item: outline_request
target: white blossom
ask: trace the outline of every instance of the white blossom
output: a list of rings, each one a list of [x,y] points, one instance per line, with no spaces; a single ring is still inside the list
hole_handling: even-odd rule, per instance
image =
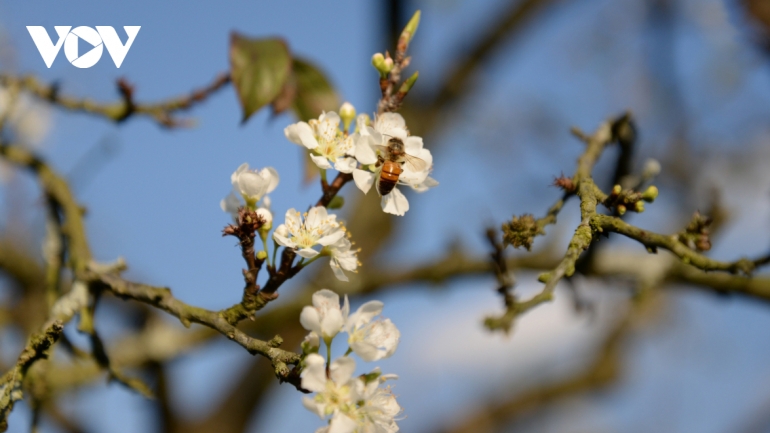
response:
[[[349,316],[346,321],[345,330],[349,335],[348,342],[352,350],[365,361],[369,362],[378,360],[392,356],[398,345],[400,338],[400,332],[389,319],[375,318],[381,314],[384,304],[380,301],[369,301],[361,306],[358,310]]]
[[[351,173],[356,166],[356,159],[352,157],[355,151],[355,144],[353,138],[340,129],[340,116],[334,112],[325,112],[317,119],[313,119],[308,122],[298,122],[289,126],[284,129],[285,136],[291,141],[304,146],[312,152],[311,159],[320,169],[329,169],[333,167],[340,172]]]
[[[304,216],[293,208],[287,211],[285,217],[285,223],[280,231],[276,230],[273,235],[274,240],[281,246],[297,249],[297,254],[305,258],[312,258],[320,253],[312,247],[316,245],[327,246],[333,244],[345,236],[345,232],[341,225],[336,221],[336,215],[328,214],[326,208],[322,206],[312,207]]]
[[[328,342],[339,332],[343,329],[349,314],[349,304],[347,296],[344,299],[344,305],[340,308],[340,302],[339,295],[332,291],[327,289],[323,289],[313,294],[312,299],[312,306],[308,306],[304,307],[300,315],[300,322],[303,327],[308,330],[314,332]]]
[[[394,433],[400,431],[395,418],[403,411],[389,387],[379,387],[386,380],[398,378],[394,375],[383,375],[378,378],[367,383],[361,378],[357,379],[353,388],[352,398],[359,402],[356,421],[356,432],[367,433]]]
[[[301,384],[303,388],[316,393],[313,397],[303,397],[303,405],[322,419],[331,416],[329,425],[318,429],[315,433],[394,433],[399,431],[395,418],[402,411],[389,387],[379,387],[383,382],[397,377],[393,375],[380,375],[378,368],[373,372],[374,378],[365,379],[369,375],[354,378],[355,362],[352,358],[343,357],[333,361],[329,367],[329,374],[327,378],[324,358],[317,354],[310,354],[305,359],[305,367],[303,371]]]
[[[376,117],[373,126],[366,125],[366,118],[362,115],[357,118],[357,133],[354,138],[356,142],[355,157],[362,164],[362,169],[354,169],[353,176],[355,183],[364,193],[368,193],[372,186],[378,182],[382,167],[379,163],[386,157],[383,153],[381,146],[387,146],[390,138],[397,138],[403,141],[406,155],[426,161],[423,169],[417,170],[409,163],[402,164],[403,171],[399,177],[399,184],[408,186],[418,192],[422,192],[437,185],[437,181],[429,177],[433,164],[433,158],[429,150],[424,148],[422,138],[417,136],[410,136],[403,117],[396,113],[385,113]],[[381,208],[387,213],[402,216],[409,210],[409,203],[403,193],[396,186],[391,192],[383,196],[381,200]]]
[[[330,266],[336,278],[342,281],[350,281],[343,271],[357,272],[356,271],[359,264],[357,257],[358,249],[353,249],[351,241],[345,237],[341,237],[337,242],[328,246],[331,257]]]
[[[310,354],[305,359],[305,367],[302,374],[301,384],[303,388],[316,393],[314,397],[303,397],[303,404],[307,409],[315,413],[323,419],[331,414],[331,420],[327,433],[352,433],[356,431],[358,414],[357,415],[356,401],[351,399],[351,391],[354,385],[353,376],[355,369],[355,360],[349,357],[343,357],[336,360],[329,365],[329,375],[327,379],[325,361],[323,357],[317,354]]]
[[[234,190],[219,203],[222,210],[231,214],[237,218],[237,212],[239,207],[247,206],[252,209],[256,209],[259,201],[262,200],[262,208],[269,208],[269,197],[265,196],[274,190],[279,182],[279,176],[276,170],[271,167],[267,167],[260,170],[250,170],[248,162],[239,166],[231,176],[231,182]]]

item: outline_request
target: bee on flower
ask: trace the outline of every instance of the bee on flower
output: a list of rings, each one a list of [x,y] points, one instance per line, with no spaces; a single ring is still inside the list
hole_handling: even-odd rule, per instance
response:
[[[422,137],[410,136],[402,115],[395,113],[383,113],[375,118],[374,124],[370,127],[368,116],[360,114],[357,119],[357,127],[355,156],[362,167],[353,171],[354,182],[366,194],[374,184],[378,193],[382,198],[381,203],[382,209],[387,213],[402,216],[409,210],[409,202],[396,185],[407,185],[416,191],[421,192],[438,185],[437,181],[429,176],[433,165],[433,159],[429,150],[424,148]]]

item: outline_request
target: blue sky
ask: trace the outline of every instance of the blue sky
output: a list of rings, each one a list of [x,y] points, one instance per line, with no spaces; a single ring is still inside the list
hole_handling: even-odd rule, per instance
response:
[[[635,1],[581,0],[557,3],[559,8],[502,50],[511,54],[496,57],[479,76],[478,92],[455,114],[436,138],[444,143],[436,155],[434,175],[442,185],[413,199],[389,258],[397,263],[434,257],[455,237],[473,252],[483,252],[482,228],[522,212],[542,213],[557,194],[548,184],[559,172],[571,173],[582,146],[567,135],[569,125],[591,129],[608,116],[630,107],[637,113],[642,133],[639,158],[662,153],[672,132],[660,103],[666,92],[646,80],[645,59],[652,45],[638,16],[645,10]],[[169,131],[138,117],[118,126],[84,115],[54,110],[52,131],[42,151],[62,173],[72,174],[80,201],[88,206],[87,226],[96,258],[107,261],[123,255],[131,266],[128,277],[173,288],[179,299],[212,309],[228,306],[239,298],[241,260],[233,241],[219,234],[229,217],[219,209],[219,200],[230,191],[229,174],[245,160],[255,167],[274,166],[282,176],[272,200],[277,217],[290,207],[302,208],[317,199],[319,189],[301,185],[301,151],[283,138],[283,129],[293,118],[260,112],[242,127],[235,92],[226,88],[188,114],[199,122],[194,129]],[[114,101],[116,79],[123,76],[136,85],[136,99],[149,102],[182,93],[203,84],[228,67],[227,46],[230,32],[286,38],[293,53],[309,58],[325,70],[343,97],[362,111],[374,111],[378,91],[370,54],[382,50],[384,19],[376,2],[289,2],[101,1],[0,3],[0,25],[14,50],[14,61],[3,67],[61,83],[63,93]],[[763,305],[679,291],[673,298],[665,329],[647,328],[631,343],[629,373],[620,392],[581,401],[588,414],[577,423],[556,416],[546,422],[558,431],[723,431],[732,427],[759,401],[766,401],[770,370],[765,364],[770,348],[760,330],[770,326],[770,314]],[[574,316],[565,298],[525,317],[512,338],[488,335],[478,326],[484,314],[501,308],[490,279],[454,282],[448,290],[384,293],[385,311],[403,330],[402,350],[381,366],[402,376],[396,390],[408,416],[401,424],[403,431],[416,431],[505,391],[487,374],[469,374],[463,356],[432,340],[452,339],[450,324],[457,322],[459,335],[478,344],[475,351],[507,361],[492,365],[515,384],[545,362],[568,369],[604,322]],[[689,134],[699,147],[716,153],[750,151],[766,142],[769,89],[767,66],[747,45],[721,2],[684,0],[677,3],[685,16],[675,34],[676,72],[692,124]],[[425,0],[414,4],[423,10],[423,21],[413,46],[413,68],[421,71],[419,85],[431,90],[453,62],[457,45],[466,46],[479,29],[489,24],[503,2]],[[74,69],[61,53],[51,69],[46,69],[26,30],[27,25],[80,25],[143,26],[120,70],[106,56],[92,69]],[[739,211],[714,254],[721,258],[761,253],[768,243],[767,175],[747,162],[725,167],[716,162],[713,182],[727,189],[727,201]],[[244,350],[224,340],[174,363],[175,390],[186,413],[201,413],[250,360]],[[127,432],[145,430],[148,403],[116,386],[95,385],[72,407],[94,431]],[[322,423],[301,407],[299,394],[285,386],[251,431],[289,432],[312,431]],[[681,207],[677,197],[662,189],[660,202],[632,222],[662,231],[676,230],[679,223],[668,216]],[[72,171],[89,151],[105,140],[114,144],[114,153],[83,181]],[[572,208],[551,231],[563,239],[578,216]],[[27,431],[27,412],[22,406],[11,420],[11,431]],[[521,290],[535,290],[534,276],[522,274]],[[220,365],[233,365],[229,378],[212,373]],[[598,289],[599,298],[611,307],[616,299]],[[25,203],[40,207],[33,196]]]

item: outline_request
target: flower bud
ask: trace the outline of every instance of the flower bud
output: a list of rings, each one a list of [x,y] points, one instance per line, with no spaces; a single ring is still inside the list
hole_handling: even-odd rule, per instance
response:
[[[268,209],[262,208],[257,208],[256,213],[265,221],[260,230],[263,231],[267,231],[272,228],[272,224],[273,218],[272,213]]]
[[[635,203],[635,209],[634,209],[637,213],[641,213],[644,212],[644,202],[640,200]]]
[[[611,195],[619,196],[622,191],[622,187],[619,185],[614,185],[611,192],[613,194]]]
[[[416,32],[419,25],[421,15],[421,11],[417,10],[412,17],[403,30],[399,38],[403,40],[408,44],[411,40]]]
[[[551,272],[544,272],[538,275],[538,281],[542,283],[546,284],[551,280],[552,276]]]
[[[266,260],[267,256],[267,254],[263,249],[256,254],[256,258],[259,260],[263,261]]]
[[[320,346],[320,338],[316,332],[310,332],[305,338],[301,345],[302,349],[305,354],[313,353],[317,353]]]
[[[621,214],[621,216],[625,214],[627,209],[626,206],[622,205],[618,205],[616,208],[617,211],[620,216]]]
[[[351,123],[356,116],[356,111],[352,104],[346,102],[341,105],[339,112],[339,116],[343,122],[344,127],[343,131],[348,131]]]
[[[399,90],[399,93],[405,94],[409,92],[412,87],[417,80],[419,76],[419,72],[417,70],[416,72],[403,82]]]
[[[649,186],[642,194],[641,198],[645,201],[652,203],[657,197],[659,192],[657,187],[653,186]]]
[[[389,57],[385,58],[382,53],[375,53],[372,58],[372,65],[377,69],[380,74],[381,78],[386,78],[389,73],[393,67],[393,60]]]

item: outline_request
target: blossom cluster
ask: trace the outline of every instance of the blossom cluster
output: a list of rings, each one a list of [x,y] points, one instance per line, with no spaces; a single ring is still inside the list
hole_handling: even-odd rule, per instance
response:
[[[398,431],[397,418],[402,410],[386,381],[396,379],[397,375],[382,375],[378,367],[366,374],[355,376],[356,362],[351,353],[368,363],[391,357],[399,344],[400,332],[390,320],[380,317],[383,307],[381,301],[369,301],[351,314],[347,295],[342,306],[336,293],[323,288],[312,296],[312,306],[304,307],[300,316],[301,325],[310,332],[302,344],[303,353],[301,387],[316,394],[303,399],[304,406],[329,423],[315,433],[393,433]],[[357,116],[352,105],[344,103],[339,112],[325,112],[315,119],[290,125],[284,131],[286,138],[310,150],[311,159],[320,171],[325,196],[330,186],[326,177],[326,170],[334,169],[347,176],[337,176],[346,182],[352,180],[365,194],[375,185],[384,212],[403,216],[409,209],[409,203],[399,186],[422,192],[438,184],[430,175],[433,167],[431,152],[424,148],[422,138],[410,134],[401,115],[389,112],[376,116],[373,121],[365,114]],[[256,259],[266,261],[271,277],[277,267],[276,258],[279,247],[294,251],[300,260],[294,265],[294,255],[282,256],[281,267],[285,266],[287,256],[292,273],[320,258],[328,256],[331,269],[338,280],[349,281],[346,272],[356,272],[360,264],[346,227],[324,206],[313,206],[304,213],[293,208],[287,210],[283,222],[274,226],[270,195],[277,187],[281,178],[272,166],[254,170],[245,162],[231,174],[232,192],[220,202],[222,210],[231,214],[237,222],[244,208],[256,213],[260,218],[250,233],[249,248],[253,247],[256,231],[265,249],[256,253]],[[347,334],[348,351],[341,357],[331,361],[332,341],[342,332]],[[321,342],[325,344],[326,358],[320,355]],[[273,239],[272,256],[268,251],[268,239]]]
[[[337,221],[336,215],[328,213],[326,207],[318,206],[303,214],[292,208],[285,213],[285,222],[276,227],[272,236],[276,247],[280,246],[295,249],[301,258],[314,260],[322,256],[329,256],[331,269],[339,280],[348,281],[348,278],[343,271],[355,272],[359,264],[357,257],[358,250],[354,249],[349,234],[343,225]],[[247,163],[243,163],[231,176],[233,190],[220,204],[221,208],[237,219],[239,208],[246,207],[254,211],[264,219],[265,223],[262,227],[260,234],[266,240],[267,233],[273,226],[273,216],[270,210],[270,199],[268,194],[275,190],[279,182],[279,176],[275,168],[269,167],[258,170],[252,170]],[[315,249],[314,246],[321,246],[320,251]],[[265,253],[267,256],[267,248],[265,244]]]
[[[370,301],[364,304],[355,312],[351,314],[347,295],[341,307],[339,296],[330,290],[324,289],[315,293],[312,298],[312,306],[305,306],[299,319],[303,327],[310,331],[302,345],[305,356],[301,383],[302,387],[316,394],[311,397],[303,397],[303,405],[322,419],[329,418],[329,425],[318,429],[315,433],[393,433],[399,430],[396,418],[402,410],[390,388],[382,385],[389,380],[397,379],[397,375],[382,375],[378,367],[368,374],[354,376],[357,362],[349,356],[352,352],[368,363],[392,356],[399,344],[400,332],[390,320],[379,317],[384,306],[381,301]],[[349,349],[346,354],[332,362],[330,356],[333,339],[341,332],[347,333]],[[327,359],[318,354],[321,341],[325,342]]]
[[[343,117],[334,112],[325,112],[317,119],[313,119],[308,122],[298,122],[285,128],[284,132],[287,139],[310,150],[312,160],[321,170],[334,169],[343,173],[352,173],[355,183],[365,194],[376,184],[378,193],[382,196],[381,205],[383,211],[392,214],[402,216],[409,210],[409,202],[397,186],[385,194],[380,193],[379,182],[385,161],[396,159],[402,170],[397,177],[398,184],[407,186],[420,193],[437,185],[437,181],[429,176],[433,166],[433,160],[430,151],[424,148],[422,138],[410,135],[404,119],[400,114],[390,112],[381,114],[375,117],[373,123],[367,114],[355,115],[355,110],[351,104],[345,102],[340,110]],[[395,155],[389,151],[389,145],[394,139],[402,143],[405,155]],[[349,132],[354,116],[356,120],[354,130]],[[416,159],[420,164],[409,164]]]

